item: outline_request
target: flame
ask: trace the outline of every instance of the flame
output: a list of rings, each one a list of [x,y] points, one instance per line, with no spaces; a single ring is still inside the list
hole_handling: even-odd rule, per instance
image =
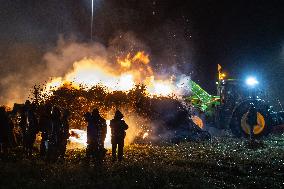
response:
[[[146,132],[144,133],[142,138],[144,139],[148,137],[150,135],[148,134],[150,133]]]
[[[83,130],[77,129],[70,129],[69,131],[70,135],[69,140],[72,146],[75,145],[79,147],[83,146],[84,147],[88,146],[87,145],[87,132]]]
[[[159,96],[167,96],[173,93],[175,88],[171,81],[167,80],[163,81],[164,80],[156,80],[155,81],[154,76],[152,76],[148,78],[148,81],[146,81],[146,84],[148,92],[151,94]]]
[[[117,61],[122,67],[126,68],[130,68],[133,64],[134,63],[142,63],[146,65],[147,64],[150,62],[149,55],[145,54],[145,52],[144,51],[141,51],[137,52],[132,58],[130,53],[129,52],[125,58],[118,57]]]
[[[69,149],[70,148],[85,148],[87,145],[87,131],[78,129],[71,129],[69,130],[70,136],[68,140],[70,141]],[[111,135],[110,120],[108,120],[106,121],[107,125],[107,133],[106,138],[104,143],[104,147],[107,149],[110,149],[111,147]]]
[[[110,92],[115,91],[122,91],[126,92],[130,90],[137,84],[142,84],[146,85],[146,91],[149,96],[167,96],[175,93],[177,88],[176,84],[171,80],[173,79],[159,80],[155,79],[155,76],[152,69],[149,64],[150,60],[148,55],[144,51],[140,51],[133,55],[129,53],[124,57],[118,57],[116,60],[116,64],[111,64],[105,60],[101,58],[85,58],[73,64],[73,69],[64,76],[51,79],[46,85],[44,92],[46,94],[52,94],[52,90],[56,90],[61,87],[67,85],[70,87],[78,88],[81,84],[82,85],[87,88],[100,84],[104,85]]]
[[[106,138],[104,144],[105,148],[110,149],[112,145],[111,144],[111,131],[110,124],[110,120],[108,120],[106,121],[107,125],[107,133]]]
[[[125,59],[121,59],[119,57],[117,61],[122,67],[129,68],[131,67],[130,53],[128,53]]]

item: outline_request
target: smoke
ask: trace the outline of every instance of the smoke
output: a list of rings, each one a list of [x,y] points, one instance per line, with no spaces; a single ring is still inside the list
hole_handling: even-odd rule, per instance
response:
[[[1,16],[1,23],[5,23],[2,27],[6,29],[0,36],[4,43],[0,47],[0,103],[11,106],[15,103],[20,103],[27,99],[29,94],[29,90],[36,84],[42,84],[51,77],[63,76],[67,71],[71,70],[74,62],[86,57],[96,57],[101,59],[108,63],[113,62],[115,57],[122,55],[126,52],[134,52],[138,50],[143,50],[150,54],[152,67],[159,76],[162,79],[171,75],[188,75],[192,71],[193,53],[193,45],[188,39],[192,30],[188,25],[187,18],[177,19],[178,15],[171,19],[164,16],[167,14],[166,8],[169,4],[146,2],[125,2],[94,0],[94,41],[98,41],[101,43],[77,42],[90,40],[91,3],[91,0],[85,0],[80,4],[76,1],[52,1],[41,4],[35,4],[32,6],[28,3],[9,3],[2,8],[6,15]],[[56,37],[61,33],[65,38],[60,37],[55,47]],[[80,39],[66,38],[66,37],[73,34]],[[21,7],[20,11],[12,11],[16,7]],[[153,13],[157,7],[160,11],[153,15]]]
[[[131,144],[136,138],[140,136],[140,137],[143,136],[144,132],[149,129],[149,127],[151,123],[149,119],[143,117],[132,111],[126,106],[120,108],[120,111],[125,115],[124,119],[126,123],[127,123],[129,127],[126,131],[126,135],[125,142],[127,144]],[[113,119],[116,109],[113,109],[106,114],[106,119],[109,120]]]
[[[29,91],[34,84],[38,83],[41,77],[40,76],[44,67],[38,60],[40,60],[41,52],[36,48],[30,44],[15,44],[6,49],[1,49],[3,53],[2,59],[0,61],[1,67],[0,71],[1,76],[0,83],[0,103],[6,105],[13,105],[14,102],[21,102],[28,97]]]
[[[91,58],[93,58],[98,57],[102,59],[106,59],[107,55],[106,48],[102,45],[98,43],[78,43],[74,40],[68,41],[65,40],[61,37],[58,42],[57,46],[53,51],[46,53],[43,57],[43,61],[46,67],[46,74],[50,77],[61,77],[65,75],[66,73],[72,69],[74,62],[78,61],[86,57]]]
[[[68,42],[61,37],[59,38],[57,46],[53,50],[42,55],[43,54],[33,46],[28,44],[16,44],[3,52],[5,55],[1,63],[1,78],[0,82],[1,88],[1,92],[0,103],[6,105],[11,106],[15,103],[21,103],[28,98],[30,91],[34,85],[44,84],[50,77],[57,77],[62,76],[72,68],[74,62],[86,57],[106,57],[106,48],[97,43],[88,44],[86,43],[78,43],[73,40]]]
[[[7,49],[4,50],[5,58],[0,61],[2,61],[1,65],[5,65],[6,67],[1,67],[0,94],[1,92],[0,103],[6,105],[11,106],[15,103],[22,103],[27,99],[33,86],[43,84],[51,78],[56,77],[62,77],[67,73],[73,69],[73,63],[84,58],[89,58],[98,60],[103,64],[101,65],[114,66],[115,59],[119,56],[124,56],[128,53],[133,53],[142,50],[150,54],[150,58],[152,58],[150,48],[137,38],[133,32],[127,32],[125,33],[118,33],[118,35],[110,40],[107,46],[97,42],[87,43],[77,42],[76,38],[72,37],[65,40],[61,35],[58,41],[56,47],[48,52],[44,53],[39,50],[31,44],[16,44]],[[177,85],[184,85],[189,78],[175,68],[170,72],[166,72],[165,69],[157,69],[157,75],[160,79],[169,78],[175,71]],[[155,67],[157,63],[151,60],[151,66]],[[181,87],[182,92],[186,90]]]

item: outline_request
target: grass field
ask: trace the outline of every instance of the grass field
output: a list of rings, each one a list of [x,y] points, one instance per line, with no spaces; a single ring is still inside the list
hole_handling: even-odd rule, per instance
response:
[[[60,161],[51,163],[47,163],[41,160],[35,155],[30,159],[24,158],[16,152],[12,154],[7,158],[0,160],[0,187],[3,188],[111,188],[284,188],[284,136],[271,137],[260,144],[255,149],[250,148],[248,142],[239,139],[225,138],[214,138],[212,141],[203,143],[184,143],[177,145],[172,144],[158,145],[130,145],[125,148],[125,158],[123,162],[112,163],[109,151],[105,160],[102,165],[97,165],[93,162],[88,163],[85,159],[84,150],[71,150],[67,152],[65,161]]]

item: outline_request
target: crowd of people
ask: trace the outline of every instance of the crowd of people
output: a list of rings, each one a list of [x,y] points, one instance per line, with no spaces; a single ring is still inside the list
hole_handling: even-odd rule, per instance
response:
[[[5,107],[0,107],[0,154],[5,154],[9,153],[9,150],[16,146],[21,146],[26,156],[30,156],[33,154],[34,144],[38,133],[41,133],[39,152],[40,157],[48,161],[54,161],[58,159],[64,159],[69,136],[69,120],[70,112],[67,110],[62,110],[58,107],[47,104],[39,106],[27,100],[24,105],[14,106],[13,110],[8,113],[5,109]],[[91,113],[87,112],[84,116],[87,123],[87,140],[86,159],[94,159],[97,161],[103,161],[107,151],[104,146],[104,142],[106,138],[107,130],[106,120],[100,115],[99,110],[95,108]],[[118,160],[121,161],[123,157],[124,140],[128,126],[123,119],[123,114],[118,110],[117,110],[114,117],[110,122],[111,132],[112,154],[112,160],[114,161]],[[11,115],[17,115],[18,119],[16,124]]]
[[[47,104],[40,106],[34,104],[27,100],[24,105],[15,105],[12,111],[9,114],[5,109],[5,107],[0,107],[0,153],[5,154],[9,152],[13,147],[22,146],[23,151],[27,156],[31,156],[33,152],[34,148],[34,144],[38,133],[41,132],[40,151],[40,156],[45,159],[50,160],[54,160],[58,158],[63,158],[66,151],[66,147],[69,136],[69,125],[68,121],[69,113],[67,110],[62,111],[56,106],[52,106],[51,104]],[[12,117],[16,118],[16,121],[11,119]]]

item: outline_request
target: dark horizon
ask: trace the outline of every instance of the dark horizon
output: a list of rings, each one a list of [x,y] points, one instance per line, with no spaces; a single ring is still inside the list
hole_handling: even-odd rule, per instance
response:
[[[129,32],[142,42],[151,58],[153,66],[158,72],[162,69],[167,69],[173,66],[182,73],[189,75],[203,87],[211,93],[215,93],[215,84],[217,68],[217,64],[221,64],[229,76],[242,79],[248,75],[255,74],[260,80],[263,85],[271,94],[272,98],[279,98],[284,103],[284,98],[282,94],[281,85],[284,81],[284,29],[283,22],[284,14],[283,3],[279,0],[268,1],[263,0],[257,1],[217,1],[211,0],[197,1],[137,1],[133,0],[109,1],[95,0],[94,31],[93,36],[94,40],[108,46],[111,40],[117,36]],[[27,72],[34,65],[41,63],[42,57],[45,53],[56,47],[59,36],[62,35],[65,39],[74,38],[82,42],[90,42],[90,31],[91,1],[85,0],[80,2],[71,0],[64,0],[60,1],[52,0],[48,1],[30,0],[24,2],[19,0],[9,1],[2,0],[0,9],[0,37],[1,43],[0,47],[1,81],[0,93],[6,90],[3,83],[9,75],[16,75],[20,72]]]

